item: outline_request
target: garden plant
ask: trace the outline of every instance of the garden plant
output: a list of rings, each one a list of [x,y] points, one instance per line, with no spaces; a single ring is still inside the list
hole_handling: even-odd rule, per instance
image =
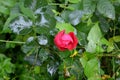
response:
[[[0,80],[120,80],[120,0],[0,0]]]

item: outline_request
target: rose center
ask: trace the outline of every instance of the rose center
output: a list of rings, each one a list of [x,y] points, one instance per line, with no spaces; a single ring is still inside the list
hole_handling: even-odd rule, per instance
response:
[[[69,43],[73,42],[73,40],[70,35],[66,34],[64,34],[61,39],[62,39],[62,41],[63,45],[67,46]]]

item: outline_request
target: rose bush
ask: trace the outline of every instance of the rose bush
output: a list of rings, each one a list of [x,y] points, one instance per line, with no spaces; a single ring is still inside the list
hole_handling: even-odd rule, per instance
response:
[[[0,0],[0,72],[0,80],[120,80],[120,22],[120,0]]]
[[[78,40],[74,33],[73,32],[69,32],[67,35],[65,32],[65,30],[63,30],[59,32],[55,37],[54,42],[56,46],[57,46],[59,50],[63,51],[67,49],[69,50],[73,50],[77,45],[78,44]]]

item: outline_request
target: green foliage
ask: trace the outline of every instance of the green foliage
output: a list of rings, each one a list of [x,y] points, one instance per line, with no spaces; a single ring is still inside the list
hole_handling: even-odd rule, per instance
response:
[[[106,1],[102,0],[99,0],[97,6],[98,11],[105,16],[114,20],[115,18],[115,11],[114,7],[109,0],[104,0]]]
[[[9,15],[10,9],[12,7],[13,7],[16,1],[15,0],[9,1],[5,0],[1,0],[0,3],[0,12],[4,14]]]
[[[83,0],[83,9],[86,15],[87,14],[91,14],[95,11],[96,5],[95,0]]]
[[[102,37],[102,34],[98,25],[98,23],[96,23],[91,29],[89,33],[88,34],[88,38],[87,36],[88,41],[89,41],[87,46],[86,51],[91,52],[96,52],[96,47],[99,46],[100,42],[99,42]]]
[[[74,28],[71,24],[65,23],[59,23],[59,21],[56,25],[56,29],[57,27],[61,32],[61,30],[65,30],[67,32],[65,33],[74,32]]]
[[[120,26],[119,28],[120,22],[120,0],[0,0],[0,65],[0,80],[119,80],[120,78],[120,39]],[[74,32],[78,39],[78,44],[75,50],[69,51],[68,50],[64,51],[59,51],[54,43],[54,38],[57,33],[62,30],[66,30],[66,33]]]
[[[14,64],[11,63],[11,59],[6,57],[5,55],[1,54],[0,55],[0,66],[1,64],[0,69],[1,73],[0,74],[0,79],[2,80],[6,80],[10,79],[10,73],[13,73],[14,72],[14,68],[15,68]]]

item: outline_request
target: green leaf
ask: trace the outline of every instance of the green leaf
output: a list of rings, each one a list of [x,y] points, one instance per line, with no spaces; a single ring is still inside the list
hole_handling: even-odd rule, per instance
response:
[[[110,28],[110,24],[109,23],[105,18],[101,17],[100,16],[99,23],[100,21],[100,25],[102,32],[107,33],[108,32]]]
[[[30,18],[31,18],[34,22],[35,18],[34,14],[32,10],[28,8],[25,8],[23,3],[21,3],[20,6],[21,11],[24,15],[29,17]]]
[[[67,23],[61,23],[57,22],[56,27],[57,28],[61,31],[61,30],[65,30],[67,32],[65,33],[74,32],[74,28],[71,24]]]
[[[69,0],[70,3],[77,3],[81,0]]]
[[[98,74],[100,69],[99,68],[99,62],[97,58],[94,58],[90,60],[86,63],[84,70],[85,75],[88,77],[88,78],[96,75],[96,78]]]
[[[63,52],[58,53],[60,54],[59,55],[61,59],[65,58],[70,57],[71,53],[71,52],[67,50]]]
[[[61,17],[67,22],[69,22],[69,14],[73,11],[66,10],[61,13]]]
[[[1,73],[0,74],[1,79],[3,76],[7,76],[6,77],[11,73],[14,71],[15,66],[11,63],[11,59],[7,57],[3,54],[0,54],[0,66],[1,64],[0,69]]]
[[[71,11],[78,10],[82,10],[83,8],[83,4],[81,0],[80,2],[73,4],[69,4],[67,8],[69,10],[73,10]]]
[[[15,0],[8,0],[10,1],[6,0],[1,0],[0,3],[0,12],[4,14],[8,15],[10,11],[10,8],[14,6],[15,2]]]
[[[2,3],[4,6],[13,7],[14,3],[15,5],[15,0],[1,0],[0,3]]]
[[[45,12],[41,12],[45,14],[37,14],[36,23],[35,21],[35,26],[33,27],[36,33],[42,34],[46,34],[49,35],[50,31],[55,28],[56,22],[55,18],[47,13]]]
[[[4,14],[8,14],[7,15],[9,14],[9,9],[4,6],[0,6],[0,12]]]
[[[29,34],[32,30],[32,28],[23,28],[25,29],[21,30],[19,34],[21,35],[25,35]]]
[[[84,76],[84,73],[82,69],[83,69],[83,68],[79,60],[77,59],[73,59],[73,62],[71,66],[72,66],[70,70],[69,70],[71,75],[71,79],[72,77],[74,78],[69,80],[76,80],[74,79],[78,80],[82,80]]]
[[[83,0],[83,9],[86,15],[87,14],[91,14],[95,11],[96,3],[92,0]]]
[[[109,0],[99,0],[97,6],[97,10],[106,17],[110,18],[114,20],[115,18],[115,11],[114,7]]]
[[[93,55],[91,56],[91,54],[90,53],[85,53],[85,55],[82,58],[80,58],[80,61],[84,69],[84,72],[87,77],[89,80],[92,80],[91,78],[94,78],[95,80],[99,80],[100,79],[100,71],[101,70],[99,66],[100,65],[98,59]],[[90,59],[88,59],[89,56],[91,56],[91,58]],[[97,78],[96,77],[97,77]],[[95,78],[96,78],[96,79]]]
[[[84,69],[87,63],[87,59],[86,61],[85,57],[81,57],[83,58],[80,58],[80,61],[83,67]]]
[[[34,72],[37,74],[41,73],[40,72],[40,66],[35,66],[34,68]]]
[[[77,37],[80,45],[83,45],[81,46],[87,45],[87,37],[86,33],[78,31],[77,32]]]
[[[96,46],[100,44],[100,39],[102,38],[102,34],[98,25],[98,23],[96,23],[91,29],[89,33],[87,38],[89,42],[88,43],[87,48],[86,46],[86,51],[91,52],[93,52],[93,54],[96,50]]]
[[[120,42],[120,36],[114,36],[113,38],[114,42]]]
[[[69,19],[71,23],[71,24],[75,25],[79,24],[83,15],[83,11],[77,10],[73,11],[73,12],[69,14]]]
[[[48,5],[48,0],[37,0],[36,7],[37,8],[43,7],[47,5]],[[28,0],[26,0],[26,1],[27,1]]]
[[[109,39],[109,44],[108,45],[107,52],[111,52],[115,47],[114,46],[114,42],[120,42],[120,36],[118,35],[119,36],[115,36]]]
[[[11,32],[9,28],[9,24],[12,20],[21,15],[19,12],[19,9],[17,4],[15,7],[11,9],[10,15],[7,19],[4,25],[4,27],[2,31],[3,33],[10,32]]]
[[[50,52],[45,49],[43,47],[41,50],[40,48],[39,54],[39,58],[41,62],[43,62],[48,59],[49,53]]]

